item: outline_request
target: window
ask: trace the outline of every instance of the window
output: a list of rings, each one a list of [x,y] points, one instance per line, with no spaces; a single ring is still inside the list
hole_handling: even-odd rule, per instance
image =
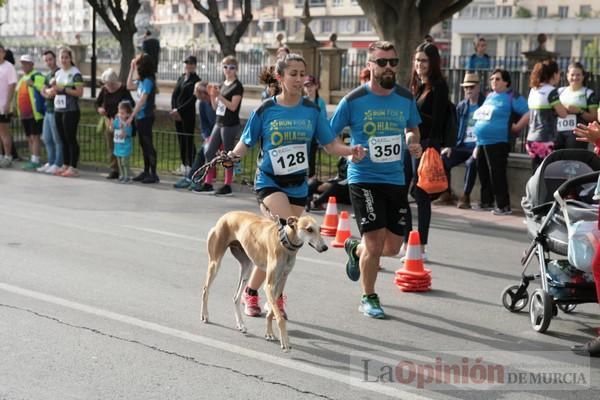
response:
[[[474,39],[475,38],[462,38],[461,41],[461,50],[460,54],[466,56],[473,54],[474,50],[474,45],[473,47]]]
[[[567,6],[559,6],[558,10],[558,14],[560,18],[568,18],[568,11],[569,7]]]
[[[309,0],[309,6],[325,6],[325,0]],[[300,8],[304,7],[304,0],[295,0],[295,4],[296,8]]]
[[[580,7],[579,16],[582,17],[586,18],[591,17],[592,13],[592,9],[590,5],[580,5]]]
[[[480,7],[479,10],[479,17],[483,19],[494,18],[495,18],[495,7]]]
[[[174,14],[178,14],[179,12],[179,5],[177,4],[172,4],[171,9],[171,13]]]
[[[510,6],[499,6],[497,10],[498,11],[498,15],[499,17],[508,18],[512,17],[512,7]]]
[[[330,19],[322,19],[321,22],[321,28],[320,32],[323,33],[327,33],[325,34],[331,33],[334,31],[333,26],[333,21]]]
[[[536,14],[538,18],[546,18],[547,16],[547,7],[545,6],[538,6],[537,9],[537,14]]]
[[[471,17],[472,15],[472,13],[473,7],[469,6],[467,6],[460,11],[459,14],[460,17]]]
[[[558,53],[560,57],[571,57],[571,53],[572,41],[571,39],[562,38],[558,39],[558,37],[555,41],[555,47],[554,51]]]
[[[204,34],[205,30],[205,24],[203,23],[197,23],[199,24],[194,24],[194,37],[196,37],[202,34]]]
[[[344,5],[344,0],[332,0],[332,6],[335,7],[340,7]]]
[[[486,53],[491,57],[495,57],[497,54],[497,39],[493,38],[488,38],[486,37],[487,46]]]
[[[505,55],[508,57],[516,57],[521,55],[521,39],[518,37],[507,37],[506,40]]]
[[[349,18],[345,18],[343,19],[339,19],[337,25],[339,34],[350,34],[355,32],[354,23],[354,19]]]
[[[357,32],[359,33],[363,33],[372,32],[372,28],[370,23],[369,22],[366,18],[359,18],[357,22]]]

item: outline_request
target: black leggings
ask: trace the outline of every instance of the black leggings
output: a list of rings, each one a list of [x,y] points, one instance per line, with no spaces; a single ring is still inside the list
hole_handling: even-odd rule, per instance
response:
[[[191,166],[193,162],[196,151],[194,143],[195,117],[194,113],[187,115],[181,115],[182,120],[175,123],[180,152],[181,163],[185,166]]]
[[[147,118],[137,119],[135,123],[139,137],[139,142],[142,149],[144,164],[144,172],[147,174],[156,175],[157,156],[156,151],[153,145],[152,134],[152,129],[154,121],[154,117],[149,117]]]
[[[78,164],[80,155],[80,147],[77,138],[77,131],[80,118],[80,110],[75,111],[55,112],[56,127],[63,145],[63,156],[64,164],[76,168]]]
[[[404,154],[404,162],[405,184],[409,189],[412,181],[412,186],[411,193],[415,200],[417,205],[418,221],[418,230],[422,246],[428,244],[428,237],[431,219],[431,196],[417,185],[418,180],[418,176],[417,172],[421,158],[414,160],[407,149]],[[407,207],[406,226],[404,242],[408,242],[408,237],[412,228],[412,215],[411,208]]]

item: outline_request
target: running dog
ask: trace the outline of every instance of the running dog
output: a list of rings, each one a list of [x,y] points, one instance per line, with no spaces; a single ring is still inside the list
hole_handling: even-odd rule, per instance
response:
[[[245,334],[246,330],[239,305],[241,296],[251,273],[253,265],[266,272],[265,290],[269,308],[265,339],[274,340],[272,322],[274,315],[279,329],[281,347],[286,353],[290,349],[285,320],[280,310],[276,305],[276,301],[283,292],[287,278],[294,266],[298,249],[306,242],[319,253],[328,250],[320,233],[318,223],[311,216],[290,217],[285,220],[276,218],[272,220],[249,212],[234,211],[223,215],[209,233],[207,242],[208,252],[208,268],[202,297],[201,316],[203,322],[208,322],[208,314],[207,307],[209,288],[218,272],[223,257],[228,247],[241,266],[237,288],[233,300],[237,329]]]

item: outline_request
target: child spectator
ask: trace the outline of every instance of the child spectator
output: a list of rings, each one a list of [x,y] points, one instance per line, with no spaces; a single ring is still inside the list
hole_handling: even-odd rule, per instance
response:
[[[131,117],[133,110],[131,103],[128,101],[121,101],[118,106],[118,114],[113,120],[111,127],[114,134],[114,154],[117,159],[119,171],[119,181],[122,183],[128,183],[131,181],[130,158],[132,151],[132,125],[127,123],[128,119]]]

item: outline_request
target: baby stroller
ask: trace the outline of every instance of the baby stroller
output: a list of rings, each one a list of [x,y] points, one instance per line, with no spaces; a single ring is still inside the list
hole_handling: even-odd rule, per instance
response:
[[[526,184],[526,195],[522,200],[521,205],[525,213],[528,235],[532,242],[520,260],[523,267],[521,284],[508,286],[502,293],[502,302],[504,307],[511,312],[519,312],[529,303],[529,308],[531,323],[534,330],[541,333],[546,331],[553,316],[557,315],[557,307],[566,313],[572,312],[579,303],[597,302],[594,282],[584,272],[577,269],[565,258],[568,254],[568,230],[576,221],[598,221],[598,207],[592,199],[600,171],[600,158],[590,151],[579,149],[565,149],[552,152],[543,162]],[[530,282],[537,278],[541,278],[541,288],[536,289],[530,297],[527,291]],[[539,272],[532,274],[526,274],[528,266],[536,256],[539,264]],[[554,259],[551,255],[563,256]]]

